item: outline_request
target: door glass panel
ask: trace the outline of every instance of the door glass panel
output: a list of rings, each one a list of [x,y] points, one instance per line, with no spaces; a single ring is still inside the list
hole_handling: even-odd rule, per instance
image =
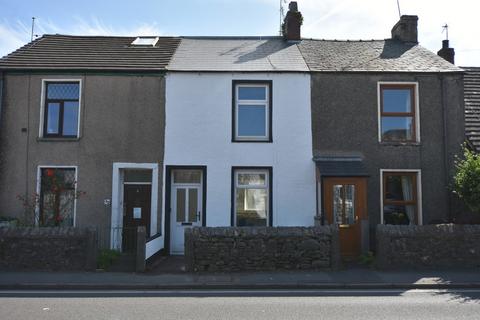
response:
[[[124,177],[124,182],[134,182],[138,183],[141,182],[145,182],[149,183],[151,182],[152,170],[132,169],[127,169],[129,170],[125,170]]]
[[[343,186],[341,185],[334,185],[333,188],[333,201],[334,221],[338,224],[343,224],[343,194],[342,196],[343,190]]]
[[[198,212],[198,189],[192,188],[193,189],[189,189],[188,196],[189,202],[188,200],[189,206],[189,222],[197,222],[198,220],[197,214]]]
[[[334,219],[337,224],[346,225],[355,224],[355,185],[333,185],[333,211]]]
[[[355,197],[355,189],[354,185],[344,185],[345,195],[345,219],[344,223],[347,224],[354,224],[355,222],[355,211],[354,207]]]
[[[185,211],[186,189],[176,189],[176,221],[179,222],[184,222],[185,218]]]
[[[174,183],[201,183],[201,171],[199,170],[177,170],[173,171]]]

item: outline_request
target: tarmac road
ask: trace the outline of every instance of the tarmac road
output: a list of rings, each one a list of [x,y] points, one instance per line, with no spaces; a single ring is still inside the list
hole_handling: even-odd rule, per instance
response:
[[[146,291],[0,291],[0,320],[83,319],[136,319],[257,319],[327,319],[331,320],[342,319],[433,319],[437,320],[450,319],[480,319],[480,289],[438,290],[388,290],[222,290]]]

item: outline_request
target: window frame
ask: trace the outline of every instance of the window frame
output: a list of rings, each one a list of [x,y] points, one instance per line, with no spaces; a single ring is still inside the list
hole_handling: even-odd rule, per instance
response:
[[[38,165],[37,168],[37,178],[36,193],[39,200],[35,207],[35,225],[38,226],[40,221],[40,216],[42,196],[42,192],[41,188],[42,182],[41,180],[42,176],[42,169],[73,169],[75,172],[75,186],[74,191],[76,195],[78,188],[78,166],[70,165]],[[76,221],[77,201],[77,197],[74,197],[73,219],[72,227],[76,227]]]
[[[40,138],[56,140],[54,139],[63,139],[74,140],[80,138],[81,109],[82,103],[82,79],[75,78],[77,79],[42,79],[41,92],[41,98],[39,136]],[[78,107],[77,126],[77,130],[76,135],[64,135],[61,133],[63,130],[63,112],[64,108],[63,106],[65,101],[78,101],[75,99],[48,99],[47,91],[49,84],[61,84],[63,83],[78,83],[79,87]],[[47,127],[48,123],[47,119],[48,115],[48,102],[60,102],[59,119],[59,134],[47,134]]]
[[[266,203],[267,207],[267,221],[266,226],[273,226],[273,194],[272,190],[273,184],[273,171],[272,167],[257,167],[233,166],[231,173],[231,227],[238,227],[236,221],[237,221],[236,208],[236,194],[237,188],[246,189],[267,189],[267,199]],[[244,186],[238,187],[238,173],[254,173],[252,174],[262,173],[266,174],[265,186]]]
[[[390,82],[380,81],[377,83],[378,121],[378,140],[380,143],[393,144],[416,143],[420,143],[420,128],[419,105],[419,95],[418,82]],[[403,117],[407,118],[411,117],[413,122],[412,129],[412,139],[400,140],[383,140],[382,135],[382,119],[385,117]],[[411,112],[384,112],[383,109],[384,104],[383,99],[383,89],[410,89],[411,99]]]
[[[273,84],[273,80],[233,80],[232,83],[232,142],[239,142],[270,143],[273,141],[272,136],[272,106],[273,94],[272,90]],[[266,96],[267,100],[255,104],[265,104],[266,118],[265,116],[266,136],[238,136],[238,107],[239,103],[238,96],[238,88],[243,86],[244,87],[265,87],[267,91]],[[254,104],[253,101],[262,101],[260,100],[245,100],[245,104]]]
[[[422,204],[422,192],[421,173],[421,169],[380,169],[380,223],[385,225],[384,216],[384,206],[388,204],[395,205],[415,205],[415,219],[416,217],[415,225],[423,225]],[[401,176],[413,176],[412,185],[414,193],[414,201],[405,200],[399,201],[386,200],[385,197],[386,183],[386,179],[388,175]]]

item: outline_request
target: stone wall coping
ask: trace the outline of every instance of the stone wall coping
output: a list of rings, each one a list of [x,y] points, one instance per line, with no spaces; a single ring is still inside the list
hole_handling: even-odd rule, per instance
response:
[[[88,233],[94,231],[86,228],[64,227],[9,227],[5,228],[0,228],[0,237],[7,237],[11,238],[15,237],[26,238],[46,238],[44,237],[52,238],[75,237],[85,237]]]
[[[185,232],[194,236],[201,235],[224,237],[243,237],[263,235],[268,236],[288,237],[293,236],[304,236],[310,234],[313,236],[322,235],[332,235],[334,227],[330,226],[316,226],[314,227],[198,227],[186,229]]]
[[[470,234],[476,234],[480,233],[480,225],[468,225],[446,224],[439,224],[435,225],[424,225],[420,226],[400,225],[377,225],[377,234],[383,236],[400,236],[404,237],[413,236],[417,237],[420,236],[424,236],[429,237],[437,235],[456,234],[458,233],[463,234],[469,233]]]

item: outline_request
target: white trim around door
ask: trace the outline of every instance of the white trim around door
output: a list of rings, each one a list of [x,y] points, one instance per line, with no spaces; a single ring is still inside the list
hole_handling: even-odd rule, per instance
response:
[[[144,169],[152,171],[151,188],[151,208],[150,229],[150,233],[152,236],[158,234],[157,221],[158,213],[159,165],[156,163],[122,163],[117,162],[113,163],[112,184],[112,195],[111,228],[121,228],[123,224],[123,171],[126,169]],[[121,239],[112,237],[111,242],[111,249],[120,249],[122,243]]]

